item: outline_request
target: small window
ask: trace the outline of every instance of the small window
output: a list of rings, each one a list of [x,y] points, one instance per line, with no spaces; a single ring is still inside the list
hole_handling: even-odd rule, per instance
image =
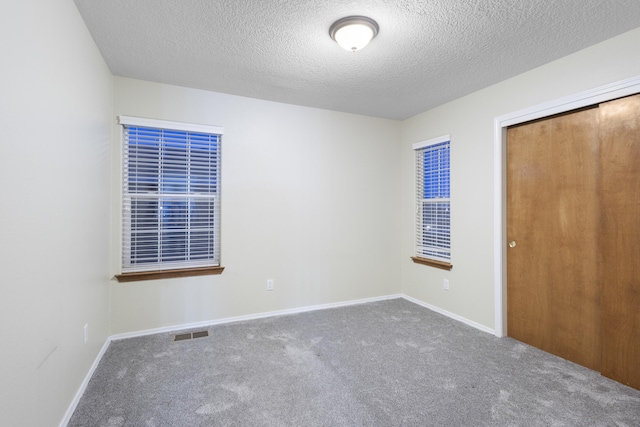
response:
[[[449,135],[418,143],[413,145],[416,155],[416,256],[412,258],[415,262],[445,269],[451,269],[450,220],[450,140]]]
[[[122,275],[115,276],[121,281],[220,273],[220,148],[222,128],[120,116],[119,121],[123,126],[122,209]]]

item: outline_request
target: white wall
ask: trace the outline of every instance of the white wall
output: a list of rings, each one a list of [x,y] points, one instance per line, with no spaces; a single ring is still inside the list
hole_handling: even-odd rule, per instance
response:
[[[69,0],[22,0],[3,3],[0,19],[0,50],[3,62],[0,73],[0,249],[0,426],[53,426],[59,423],[108,335],[108,318],[110,143],[113,80],[73,2]],[[90,330],[89,344],[83,345],[83,327],[88,322]]]
[[[115,78],[115,114],[224,126],[225,132],[222,145],[222,264],[225,268],[222,275],[128,283],[111,282],[112,321],[111,330],[114,334],[265,312],[393,294],[400,292],[398,255],[401,242],[397,233],[400,178],[399,122],[264,101],[123,78]],[[120,165],[116,163],[113,176],[113,247],[119,248]],[[114,127],[113,151],[120,151],[120,128]],[[112,259],[112,274],[119,272],[119,255]],[[275,290],[265,291],[267,279],[275,279]]]
[[[495,117],[578,93],[640,74],[640,28],[632,31],[429,111],[405,121],[402,125],[401,183],[402,191],[402,224],[401,275],[402,291],[408,295],[490,328],[494,328],[494,307],[493,208],[494,198],[493,165],[494,121]],[[412,263],[409,257],[414,254],[414,218],[415,196],[413,143],[450,133],[452,142],[452,258],[453,270],[449,272]],[[443,291],[443,278],[450,279],[450,291]]]

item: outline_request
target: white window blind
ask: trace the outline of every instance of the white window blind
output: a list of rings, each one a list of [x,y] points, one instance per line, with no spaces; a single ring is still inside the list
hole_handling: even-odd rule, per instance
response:
[[[427,258],[450,263],[451,256],[450,235],[450,140],[449,135],[414,144],[416,155],[416,203],[417,207],[416,224],[416,252],[418,257]]]
[[[220,147],[222,128],[133,118],[121,116],[119,120],[123,127],[123,233],[122,273],[213,266],[220,266]]]

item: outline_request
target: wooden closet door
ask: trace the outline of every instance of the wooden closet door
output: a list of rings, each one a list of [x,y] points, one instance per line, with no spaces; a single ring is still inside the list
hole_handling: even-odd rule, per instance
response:
[[[640,390],[640,94],[606,103],[600,106],[601,167],[602,231],[600,260],[602,287],[601,314],[602,324],[602,374]]]
[[[507,332],[509,336],[592,369],[600,370],[600,328],[598,270],[598,236],[599,232],[598,167],[599,147],[598,130],[599,112],[594,108],[528,123],[507,129],[507,237],[510,244],[507,249]]]

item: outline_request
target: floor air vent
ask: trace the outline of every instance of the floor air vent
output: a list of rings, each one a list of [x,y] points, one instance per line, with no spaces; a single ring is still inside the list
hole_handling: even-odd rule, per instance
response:
[[[173,341],[180,341],[187,340],[204,337],[208,337],[209,335],[208,330],[203,330],[205,331],[197,331],[195,332],[178,334],[174,335],[174,337]]]
[[[206,331],[202,331],[194,332],[192,334],[192,338],[197,338],[206,337],[210,334],[207,333],[209,332],[205,330]]]

